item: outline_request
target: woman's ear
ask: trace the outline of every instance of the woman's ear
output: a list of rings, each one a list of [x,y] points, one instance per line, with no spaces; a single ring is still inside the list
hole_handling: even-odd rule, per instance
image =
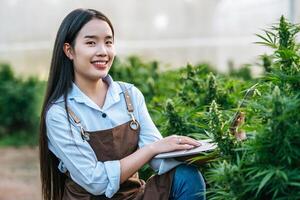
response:
[[[63,48],[63,50],[66,56],[71,60],[73,60],[73,51],[72,46],[68,43],[64,43]]]

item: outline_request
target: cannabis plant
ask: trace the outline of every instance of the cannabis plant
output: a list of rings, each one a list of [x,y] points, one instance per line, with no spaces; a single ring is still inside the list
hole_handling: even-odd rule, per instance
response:
[[[236,159],[226,160],[215,163],[207,174],[207,179],[210,186],[208,194],[211,199],[235,199],[239,200],[250,199],[261,200],[270,199],[295,200],[300,198],[300,164],[299,160],[300,154],[300,116],[299,112],[300,108],[299,73],[299,45],[296,41],[295,37],[299,30],[299,26],[291,24],[281,17],[279,24],[271,28],[271,30],[265,30],[265,36],[258,35],[263,41],[258,43],[266,45],[274,49],[273,54],[267,57],[272,59],[271,62],[266,63],[266,75],[260,80],[261,96],[249,101],[249,110],[251,118],[247,122],[255,134],[239,147],[232,151],[232,157],[236,157]]]

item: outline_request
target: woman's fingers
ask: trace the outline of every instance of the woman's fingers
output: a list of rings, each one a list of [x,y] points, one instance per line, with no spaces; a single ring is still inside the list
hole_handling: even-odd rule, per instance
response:
[[[194,145],[186,144],[180,144],[177,146],[177,150],[186,150],[191,149],[196,147]]]
[[[196,140],[189,137],[183,136],[183,139],[184,143],[196,146],[201,146],[201,143]]]
[[[196,146],[201,146],[201,143],[196,140],[186,136],[179,136],[175,135],[177,145],[178,144],[182,144],[191,145],[195,147]]]
[[[153,144],[153,148],[156,152],[156,154],[161,153],[179,150],[188,150],[196,147],[201,146],[201,142],[200,144],[198,141],[186,136],[171,135],[158,141]]]

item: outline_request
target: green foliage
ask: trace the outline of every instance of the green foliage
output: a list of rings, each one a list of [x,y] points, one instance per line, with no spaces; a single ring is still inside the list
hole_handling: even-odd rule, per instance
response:
[[[262,62],[261,66],[263,67],[265,72],[267,73],[271,72],[272,58],[266,54],[264,54],[260,56],[260,58]]]
[[[258,35],[263,41],[257,43],[265,45],[274,49],[274,53],[270,56],[262,55],[263,66],[266,72],[265,76],[261,78],[259,88],[261,96],[248,100],[248,107],[246,110],[249,116],[247,130],[252,130],[252,137],[238,148],[233,149],[231,156],[238,158],[227,161],[226,158],[222,158],[212,166],[207,174],[207,179],[210,185],[208,196],[212,199],[283,199],[299,199],[300,193],[300,164],[299,160],[300,154],[300,119],[299,64],[299,44],[297,44],[295,39],[296,35],[299,31],[299,26],[290,24],[282,16],[280,22],[277,26],[273,26],[271,30],[265,30],[265,36]]]
[[[234,69],[233,63],[231,62],[230,61],[229,68],[229,76],[234,77],[240,78],[244,80],[249,81],[253,79],[251,74],[251,70],[250,67],[252,67],[248,64],[246,64],[242,66],[238,69]]]
[[[208,89],[207,92],[205,99],[206,104],[209,104],[213,101],[217,100],[218,98],[216,77],[212,74],[214,73],[210,73],[207,78],[207,86],[208,84],[207,89]]]
[[[166,108],[165,112],[168,119],[168,124],[167,128],[168,132],[170,135],[175,134],[181,134],[186,132],[185,127],[184,121],[181,116],[177,113],[174,107],[174,104],[171,99],[168,99],[166,103]]]
[[[145,97],[149,111],[156,125],[164,136],[174,134],[191,136],[197,139],[210,139],[217,144],[218,148],[214,151],[199,155],[194,160],[206,162],[202,167],[208,186],[208,199],[218,200],[227,199],[239,200],[250,199],[260,200],[271,199],[294,200],[300,197],[300,113],[300,70],[299,45],[296,41],[296,36],[299,31],[299,26],[291,24],[281,17],[279,24],[272,26],[270,30],[264,30],[264,35],[257,35],[261,41],[257,43],[274,49],[273,54],[260,56],[260,64],[265,71],[262,78],[254,79],[251,75],[250,65],[245,65],[240,69],[234,70],[233,65],[228,75],[217,73],[210,65],[205,63],[194,65],[188,64],[181,69],[163,72],[159,71],[158,62],[144,62],[138,57],[130,57],[123,62],[116,58],[110,73],[114,79],[133,83],[141,90]],[[0,92],[5,95],[0,96],[0,134],[2,134],[0,145],[7,144],[23,144],[15,141],[30,141],[35,140],[34,134],[37,127],[37,122],[42,92],[44,88],[44,84],[33,78],[23,80],[16,78],[8,65],[2,65],[0,72]],[[153,173],[147,165],[140,170],[142,178],[146,179]],[[247,133],[247,141],[240,141],[235,135],[243,131]],[[243,117],[242,123],[237,119],[245,113],[246,118]]]
[[[211,164],[210,169],[206,174],[206,179],[209,186],[210,186],[208,190],[208,195],[209,199],[214,200],[226,200],[230,199],[235,200],[241,199],[244,193],[244,189],[243,187],[246,183],[246,178],[245,180],[244,174],[242,170],[243,165],[241,164],[239,159],[237,159],[239,164],[237,165],[233,165],[227,161],[225,160],[220,162],[216,164]],[[246,199],[251,199],[250,197]]]
[[[111,66],[110,75],[116,80],[123,81],[131,83],[135,85],[140,89],[142,90],[146,100],[149,101],[156,95],[156,86],[157,88],[156,80],[157,80],[159,76],[158,71],[158,62],[155,61],[147,63],[142,62],[141,59],[135,56],[130,56],[125,62],[121,63],[121,61],[117,58],[115,58],[115,60],[112,67]]]
[[[233,150],[235,146],[234,138],[230,133],[228,129],[224,127],[225,123],[221,113],[218,108],[218,107],[217,103],[213,100],[210,106],[208,115],[209,123],[209,127],[207,132],[210,137],[213,141],[213,142],[217,143],[221,153],[224,158],[229,157],[233,154]]]
[[[43,89],[43,85],[40,81],[35,78],[28,78],[27,80],[23,80],[14,76],[14,74],[9,65],[4,64],[0,66],[0,122],[1,120],[0,129],[0,137],[2,141],[1,143],[5,146],[5,141],[10,141],[9,144],[19,143],[18,138],[19,136],[24,138],[23,135],[28,135],[28,138],[31,137],[36,139],[38,123],[39,123],[39,114],[40,100]],[[38,144],[36,140],[34,144]],[[34,142],[29,142],[32,144]]]
[[[37,130],[34,132],[30,132],[26,130],[22,131],[21,129],[21,131],[13,132],[10,134],[4,135],[0,140],[0,146],[3,147],[8,146],[6,147],[12,146],[16,147],[27,146],[35,146],[37,145],[38,137]]]
[[[277,84],[282,90],[284,86],[286,91],[295,91],[299,92],[300,88],[300,78],[299,74],[300,68],[300,58],[299,51],[300,45],[296,41],[296,35],[300,32],[300,27],[292,24],[286,21],[283,15],[280,19],[280,23],[276,26],[272,26],[271,30],[265,30],[265,35],[267,36],[257,35],[264,41],[259,43],[268,46],[274,49],[274,53],[270,57],[272,58],[273,62],[271,66],[271,70],[267,70],[271,72],[266,75],[265,79]]]

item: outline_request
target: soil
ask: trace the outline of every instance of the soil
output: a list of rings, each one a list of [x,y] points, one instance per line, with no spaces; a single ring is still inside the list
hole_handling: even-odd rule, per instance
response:
[[[38,148],[21,147],[23,148],[0,148],[0,200],[41,200],[41,186],[39,177]]]

